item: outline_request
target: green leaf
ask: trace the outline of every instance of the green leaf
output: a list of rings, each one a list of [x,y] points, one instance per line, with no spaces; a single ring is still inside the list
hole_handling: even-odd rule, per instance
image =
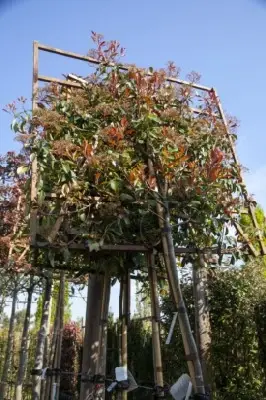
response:
[[[124,220],[125,225],[129,226],[130,225],[130,221],[128,217],[123,217],[123,222]]]
[[[159,123],[162,121],[156,116],[158,115],[153,114],[149,113],[151,114],[148,114],[148,119],[155,122]]]
[[[19,128],[18,123],[16,119],[15,118],[12,122],[11,126],[11,130],[15,132],[15,133],[18,132]]]
[[[28,170],[28,166],[21,166],[17,168],[17,174],[20,175],[21,175],[27,172]]]
[[[49,250],[48,254],[48,258],[51,266],[54,268],[55,266],[55,256],[54,251],[50,250]]]
[[[66,183],[64,184],[63,185],[61,189],[61,192],[64,197],[66,197],[70,190],[68,185]]]
[[[89,250],[92,251],[96,251],[96,252],[100,250],[100,244],[96,242],[92,243],[90,243],[89,246]]]
[[[114,179],[110,181],[110,185],[111,189],[115,192],[118,192],[120,187],[120,181],[116,180],[115,181]]]
[[[65,247],[61,250],[62,252],[63,258],[65,262],[68,262],[70,258],[70,252],[67,247]]]
[[[35,160],[36,156],[36,154],[35,153],[31,153],[30,156],[30,161],[33,162]]]
[[[62,162],[62,167],[63,171],[67,174],[69,173],[70,169],[69,165],[66,163]]]
[[[117,278],[113,278],[111,282],[111,286],[113,286],[117,283],[118,279]]]
[[[83,222],[85,222],[86,218],[86,214],[84,213],[83,213],[79,215],[80,220]]]
[[[38,201],[40,205],[42,204],[45,199],[45,192],[42,190],[40,190],[38,194]]]
[[[120,196],[120,200],[123,201],[130,201],[130,202],[134,201],[134,199],[131,195],[124,193],[123,192]]]

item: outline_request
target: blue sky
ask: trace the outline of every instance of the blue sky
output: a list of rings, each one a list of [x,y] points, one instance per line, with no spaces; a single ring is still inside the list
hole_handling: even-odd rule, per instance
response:
[[[202,75],[202,83],[207,86],[214,86],[218,91],[225,110],[237,117],[241,121],[237,149],[241,163],[249,169],[246,179],[250,192],[255,194],[256,199],[266,208],[266,137],[265,133],[266,119],[264,99],[266,91],[266,54],[265,49],[266,27],[266,8],[260,0],[225,0],[221,1],[205,0],[164,0],[136,0],[132,1],[112,0],[16,0],[0,9],[0,48],[1,52],[0,73],[0,108],[22,95],[30,99],[31,93],[32,65],[32,40],[56,47],[85,54],[91,46],[90,34],[91,30],[104,34],[106,39],[118,39],[127,50],[125,62],[133,62],[141,66],[163,67],[168,60],[173,60],[181,69],[183,77],[193,69]],[[80,62],[46,54],[40,58],[40,73],[59,77],[63,73],[73,72],[86,74],[91,68]],[[10,117],[5,113],[0,111],[0,153],[18,148],[10,131]]]

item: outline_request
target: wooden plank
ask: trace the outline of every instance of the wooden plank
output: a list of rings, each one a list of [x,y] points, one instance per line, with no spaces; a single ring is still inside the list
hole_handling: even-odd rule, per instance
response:
[[[82,88],[82,85],[78,83],[72,82],[66,80],[62,80],[57,78],[41,75],[39,75],[38,78],[39,81],[44,82],[50,83],[54,83],[65,86],[76,88]]]
[[[120,342],[121,350],[120,349],[121,355],[121,364],[126,370],[128,367],[128,321],[129,310],[128,308],[129,304],[127,300],[130,296],[130,289],[129,287],[130,277],[128,269],[121,278],[120,287],[120,296],[121,308],[122,314],[120,314],[120,332],[121,338]],[[125,400],[128,398],[126,391],[122,391],[121,400]]]
[[[146,253],[151,251],[151,249],[144,246],[145,245],[123,244],[116,245],[110,244],[105,244],[100,247],[99,251],[93,251],[89,253],[94,254],[104,252],[135,252]],[[240,249],[236,247],[224,249],[220,249],[219,247],[208,248],[202,249],[198,249],[194,247],[187,248],[185,247],[175,247],[175,255],[193,254],[197,254],[200,252],[206,254],[210,253],[213,254],[221,253],[222,254],[231,254]],[[89,252],[89,248],[83,243],[72,243],[66,247],[70,250],[76,250],[85,251]],[[46,249],[44,248],[59,248],[63,246],[52,245],[48,242],[44,241],[37,241],[35,245],[31,245],[33,247]]]
[[[134,245],[128,244],[130,245],[105,245],[101,246],[100,251],[106,252],[105,251],[111,252],[114,251],[121,251],[121,252],[125,251],[140,252],[145,252],[149,250],[144,246],[142,245]],[[87,250],[89,253],[89,249],[85,244],[81,243],[71,243],[68,247],[69,249],[78,250]],[[39,241],[36,243],[36,247],[43,248],[58,248],[61,246],[54,246],[52,245],[48,242],[43,242]],[[93,251],[94,253],[98,253],[99,251],[97,252]]]
[[[30,195],[31,202],[30,225],[31,244],[34,244],[36,240],[37,228],[37,205],[36,207],[37,199],[37,178],[38,180],[37,171],[37,158],[35,157],[31,164],[31,197]],[[32,110],[34,111],[37,107],[38,85],[38,42],[34,41],[33,46],[33,70],[32,93]]]
[[[249,201],[249,211],[255,228],[257,232],[256,231],[259,241],[263,256],[264,255],[266,255],[266,249],[261,231],[261,228],[259,227],[255,213],[255,208],[252,202]]]
[[[250,241],[248,235],[245,234],[241,227],[238,223],[235,223],[235,226],[238,232],[243,238],[247,244],[252,254],[256,257],[260,256],[259,255],[259,254],[255,248]]]
[[[63,80],[58,78],[41,75],[38,76],[38,80],[42,82],[51,83],[55,83],[59,85],[71,87],[76,88],[82,88],[84,84],[88,84],[89,83],[81,78],[77,77],[76,78],[73,74],[69,74],[66,76],[72,80]],[[207,115],[207,113],[203,110],[196,108],[191,107],[189,110],[195,114],[200,115]],[[214,113],[212,115],[218,118],[220,116]],[[77,79],[77,83],[73,81]]]
[[[53,54],[57,54],[65,57],[75,59],[77,60],[89,62],[93,64],[99,65],[101,63],[95,59],[91,57],[68,51],[65,51],[61,49],[41,44],[39,44],[39,49],[42,51],[48,52]]]
[[[79,54],[72,52],[66,51],[56,48],[41,44],[39,44],[39,49],[43,51],[51,53],[60,55],[66,57],[79,60],[84,61],[91,63],[95,65],[99,65],[100,63],[99,61],[91,57]],[[209,91],[213,90],[209,87],[193,83],[183,80],[178,79],[176,78],[168,77],[165,79],[169,82],[177,83],[178,84],[188,86],[193,88],[196,89],[204,91]],[[128,71],[130,68],[123,65],[119,66],[120,70]],[[110,63],[107,65],[111,67],[116,65],[115,64],[111,63]],[[147,72],[147,76],[152,74]]]
[[[213,93],[217,104],[217,107],[224,125],[231,149],[232,154],[234,161],[239,168],[239,176],[241,180],[243,187],[243,194],[245,199],[248,204],[249,213],[251,217],[254,227],[257,231],[258,240],[260,244],[261,250],[263,255],[266,255],[266,247],[264,243],[260,228],[258,225],[253,205],[250,201],[248,196],[248,192],[241,172],[240,165],[236,152],[234,144],[224,112],[219,98],[217,93],[215,89],[213,89]],[[254,249],[251,248],[248,239],[247,242],[252,253],[254,254]]]

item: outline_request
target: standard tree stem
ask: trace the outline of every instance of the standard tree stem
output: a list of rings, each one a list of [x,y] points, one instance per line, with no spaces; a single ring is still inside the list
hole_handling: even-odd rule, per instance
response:
[[[47,336],[47,329],[49,313],[49,308],[51,299],[52,283],[52,279],[48,278],[46,280],[43,309],[41,322],[41,326],[39,331],[36,349],[34,369],[37,370],[42,370],[46,336]],[[32,400],[40,400],[41,390],[41,380],[39,375],[33,375],[32,392]]]
[[[17,298],[17,286],[13,291],[12,306],[10,319],[9,324],[8,338],[4,364],[3,369],[0,386],[0,400],[4,400],[7,387],[7,381],[10,365],[12,353],[12,345],[14,333],[15,321],[15,317]]]
[[[164,384],[163,379],[162,357],[161,354],[160,331],[160,324],[159,326],[160,316],[159,303],[157,289],[158,291],[157,282],[157,276],[155,268],[154,259],[154,255],[149,253],[148,258],[148,263],[149,277],[151,305],[152,327],[152,332],[153,354],[154,380],[156,385],[162,388]]]
[[[206,391],[210,392],[210,387],[209,364],[210,351],[211,339],[211,330],[210,323],[208,302],[207,297],[207,269],[204,261],[201,255],[197,265],[193,265],[193,281],[194,291],[195,313],[195,323],[196,327],[198,342],[198,350],[202,366],[205,387]]]
[[[157,180],[157,192],[155,192],[156,197],[156,209],[158,217],[158,223],[161,230],[161,234],[164,257],[167,271],[170,289],[178,312],[178,318],[189,371],[195,392],[201,394],[205,394],[202,370],[199,356],[196,344],[192,333],[187,311],[180,286],[176,260],[175,250],[171,230],[170,216],[167,201],[161,200],[165,198],[166,193],[159,194],[158,190],[159,185]],[[148,163],[149,173],[150,177],[156,177],[152,160],[149,158]]]
[[[87,308],[86,315],[84,344],[83,347],[82,374],[97,375],[101,370],[101,374],[105,375],[106,358],[104,355],[106,347],[107,333],[105,326],[108,317],[108,313],[110,293],[110,281],[108,277],[108,284],[106,281],[106,277],[102,275],[91,274],[89,278],[88,287]],[[94,395],[95,385],[89,382],[81,382],[80,400],[84,400],[88,399],[90,395]],[[97,391],[98,399],[104,400],[105,394],[104,388],[100,388]],[[104,309],[104,318],[102,313]]]
[[[15,400],[22,400],[22,388],[23,382],[25,375],[27,361],[28,349],[28,340],[30,324],[31,310],[32,297],[34,288],[34,283],[33,285],[34,278],[32,275],[30,278],[28,293],[26,312],[25,317],[22,336],[20,352],[19,367],[17,375],[17,379],[15,391]]]

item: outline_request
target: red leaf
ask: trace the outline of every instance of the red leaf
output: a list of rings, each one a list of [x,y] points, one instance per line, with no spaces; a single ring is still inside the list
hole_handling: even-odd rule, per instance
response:
[[[120,122],[120,123],[123,128],[127,127],[128,123],[128,122],[125,116],[124,116]]]

